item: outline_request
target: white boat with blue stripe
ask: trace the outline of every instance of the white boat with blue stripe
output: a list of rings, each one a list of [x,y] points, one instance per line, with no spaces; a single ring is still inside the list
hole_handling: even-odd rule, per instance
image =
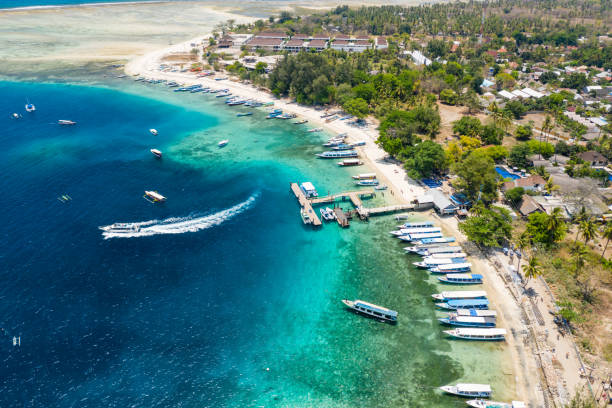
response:
[[[360,314],[380,320],[385,321],[391,323],[396,323],[398,314],[397,312],[384,307],[360,300],[351,300],[343,299],[342,302],[348,307],[352,310]]]
[[[471,271],[471,263],[457,263],[445,265],[440,265],[436,267],[431,268],[430,270],[432,274],[440,274],[461,273],[465,273]]]
[[[468,397],[489,398],[492,392],[490,385],[486,384],[477,384],[463,383],[459,383],[455,385],[446,385],[439,388],[446,393],[450,394],[464,397]]]
[[[463,263],[467,260],[463,257],[452,258],[434,257],[426,257],[423,261],[419,262],[413,262],[413,265],[417,266],[418,268],[427,269],[438,266],[456,263]]]
[[[402,228],[398,230],[390,231],[390,234],[400,237],[400,236],[404,236],[412,234],[425,233],[437,233],[441,232],[441,228],[437,227],[425,227],[421,228]]]
[[[412,242],[426,238],[441,238],[443,237],[442,232],[435,232],[425,233],[421,232],[419,233],[414,233],[406,235],[400,236],[398,238],[403,241]]]
[[[439,281],[446,284],[464,285],[481,284],[483,283],[483,275],[479,274],[445,274],[447,275],[438,278]]]
[[[487,295],[486,291],[443,291],[443,292],[436,294],[431,295],[434,300],[441,301],[461,300],[470,299],[486,299]]]
[[[506,331],[505,329],[491,328],[458,328],[450,330],[445,330],[444,333],[451,337],[459,339],[467,340],[490,341],[501,341],[505,340]]]
[[[478,327],[483,328],[496,326],[496,319],[491,317],[467,316],[457,316],[451,317],[439,318],[438,321],[442,324],[451,326],[468,327]]]
[[[459,300],[450,300],[446,302],[442,302],[436,303],[436,307],[449,310],[462,309],[488,309],[489,303],[488,299],[463,299]]]

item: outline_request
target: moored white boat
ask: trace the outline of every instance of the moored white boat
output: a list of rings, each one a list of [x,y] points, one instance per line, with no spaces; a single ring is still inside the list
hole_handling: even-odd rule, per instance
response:
[[[450,330],[446,330],[443,332],[451,337],[466,340],[489,341],[500,341],[505,340],[506,330],[497,328],[457,328]]]
[[[221,147],[219,148],[226,146],[229,142],[229,140],[225,139],[227,140],[223,140],[218,143],[218,147]]]
[[[472,397],[489,398],[492,392],[490,385],[486,384],[477,384],[463,383],[459,383],[455,385],[448,385],[440,387],[440,391],[441,390],[449,394],[465,397]]]
[[[353,179],[358,180],[369,180],[376,179],[377,177],[376,173],[361,173],[363,174],[353,175],[352,177]]]
[[[337,163],[339,167],[340,166],[358,166],[364,164],[358,159],[345,159],[347,160],[343,160]]]
[[[325,221],[333,221],[336,217],[332,209],[328,207],[324,208],[322,208],[320,209],[320,213],[322,217]]]
[[[438,321],[442,324],[451,326],[470,327],[483,328],[492,327],[496,327],[496,318],[491,317],[469,316],[451,316],[444,318],[439,318]]]
[[[76,122],[69,120],[58,120],[58,124],[61,125],[75,125],[76,123]]]
[[[471,263],[466,262],[464,263],[458,263],[454,264],[442,265],[430,269],[431,274],[438,274],[461,273],[465,273],[471,271]]]
[[[150,149],[150,152],[155,156],[159,158],[162,158],[162,152],[160,150],[156,149]]]
[[[482,284],[483,280],[483,276],[480,274],[462,274],[459,273],[455,274],[447,274],[442,277],[437,277],[440,282],[448,284],[463,285]]]
[[[487,309],[489,305],[488,299],[463,299],[461,300],[452,300],[445,302],[436,303],[436,306],[440,308],[449,310],[464,309]]]
[[[157,130],[152,128],[153,129],[149,129],[150,133],[153,135],[157,135],[158,133],[158,131]]]
[[[506,403],[493,401],[489,401],[478,399],[466,401],[467,405],[474,408],[526,408],[525,402],[521,401],[513,401],[510,403]]]
[[[441,232],[441,228],[439,227],[435,227],[431,226],[433,227],[428,227],[422,228],[418,227],[414,228],[402,228],[398,230],[388,232],[392,235],[397,236],[403,236],[412,234],[423,233],[437,233]]]
[[[437,294],[430,295],[434,300],[441,301],[459,300],[466,299],[486,299],[488,294],[484,291],[444,291]]]
[[[496,317],[497,315],[496,311],[487,309],[486,310],[480,309],[456,309],[455,311],[447,313],[450,316],[471,316],[492,317]]]
[[[307,131],[309,133],[320,132],[324,129],[322,128],[313,128],[315,129],[311,129]]]
[[[345,158],[354,158],[358,157],[358,155],[356,151],[350,150],[348,151],[324,151],[326,152],[315,154],[320,158],[324,159]]]
[[[379,181],[375,179],[373,180],[360,180],[354,183],[358,186],[375,186],[379,185]]]
[[[441,230],[440,232],[418,233],[414,233],[406,235],[399,236],[399,239],[403,241],[412,242],[420,240],[426,238],[442,238],[443,236]]]
[[[384,307],[360,300],[352,300],[343,299],[342,302],[348,307],[358,313],[363,315],[388,322],[393,323],[397,322],[397,318],[398,314],[397,312]]]
[[[443,246],[425,248],[419,252],[418,250],[419,255],[426,256],[431,256],[441,254],[447,254],[458,253],[463,251],[462,247],[455,245],[445,245]]]
[[[417,266],[417,267],[426,269],[434,267],[441,265],[456,263],[465,262],[465,258],[426,258],[422,261],[418,262],[413,262],[413,265]]]

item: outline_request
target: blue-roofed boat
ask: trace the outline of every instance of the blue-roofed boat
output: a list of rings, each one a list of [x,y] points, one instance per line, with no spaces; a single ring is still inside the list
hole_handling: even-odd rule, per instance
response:
[[[278,109],[275,109],[266,116],[266,119],[271,119],[276,118],[276,117],[281,115],[282,114],[282,110]]]
[[[458,316],[474,316],[487,317],[496,318],[497,314],[496,311],[487,309],[455,309],[457,310],[448,313],[449,317]]]
[[[316,154],[319,158],[327,159],[346,158],[351,158],[358,157],[358,156],[357,152],[353,150],[348,150],[350,151],[326,151],[322,153]]]
[[[386,308],[381,306],[375,305],[371,303],[360,300],[355,300],[353,301],[345,299],[341,301],[348,307],[352,310],[360,314],[380,320],[385,321],[391,323],[396,323],[398,314],[397,312]]]
[[[440,265],[436,267],[430,269],[432,274],[444,274],[461,273],[465,273],[471,271],[471,263],[459,263],[444,265]]]
[[[483,280],[483,276],[480,274],[461,274],[447,274],[442,277],[438,277],[438,280],[443,283],[448,284],[463,285],[482,284]]]
[[[230,106],[235,106],[244,104],[247,101],[243,100],[231,100],[233,101],[229,101],[226,103]]]
[[[488,299],[462,299],[460,300],[451,300],[444,302],[436,303],[436,306],[440,308],[449,310],[462,309],[488,309],[489,303]]]
[[[404,247],[405,252],[411,252],[416,253],[422,256],[428,256],[427,250],[434,248],[443,248],[453,246],[457,247],[459,251],[463,250],[458,245],[454,244],[449,244],[443,243],[439,244],[434,243],[430,244],[421,244],[412,246]]]
[[[415,241],[415,243],[419,245],[438,244],[443,244],[455,242],[455,238],[453,237],[441,237],[437,238],[426,238]]]
[[[442,324],[451,326],[466,327],[496,327],[496,319],[491,317],[469,316],[454,316],[456,317],[439,318],[438,321]]]

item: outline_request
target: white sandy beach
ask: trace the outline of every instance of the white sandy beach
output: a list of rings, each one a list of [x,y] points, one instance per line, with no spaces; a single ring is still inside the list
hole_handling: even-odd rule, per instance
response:
[[[473,270],[486,276],[485,285],[494,308],[499,311],[500,325],[508,330],[507,345],[512,357],[513,384],[517,398],[527,399],[534,406],[544,406],[541,379],[546,377],[549,381],[558,382],[558,392],[565,401],[579,384],[583,384],[578,374],[575,352],[565,359],[567,368],[557,372],[561,378],[551,378],[555,370],[550,366],[547,372],[539,367],[554,358],[555,347],[546,348],[549,330],[551,338],[556,337],[554,324],[547,321],[544,328],[534,327],[533,312],[527,308],[527,299],[519,294],[519,290],[506,281],[508,259],[498,254],[488,259],[476,248],[468,242],[466,238],[459,230],[457,219],[433,215],[446,232],[456,237],[466,248],[473,266]],[[406,176],[401,165],[388,159],[388,155],[375,143],[378,136],[376,125],[369,118],[367,128],[359,128],[349,125],[348,121],[336,120],[328,124],[320,117],[323,112],[310,107],[299,105],[287,99],[279,99],[267,92],[250,85],[230,80],[217,81],[212,77],[199,78],[189,72],[160,72],[159,67],[163,56],[173,53],[187,52],[192,48],[191,44],[206,41],[209,35],[205,35],[131,60],[125,67],[126,74],[153,79],[163,79],[188,85],[201,84],[212,89],[228,89],[234,95],[266,102],[274,102],[274,106],[308,121],[312,127],[323,127],[333,133],[348,133],[350,142],[365,141],[366,145],[358,148],[362,160],[377,173],[379,179],[387,185],[396,202],[407,203],[426,192],[425,188]],[[538,338],[538,348],[532,337],[545,330],[547,339],[543,342]],[[570,353],[569,342],[559,344],[560,350]],[[549,302],[540,306],[544,314],[552,306]],[[540,296],[546,296],[541,286],[533,284]],[[530,315],[530,325],[525,322],[524,314]]]

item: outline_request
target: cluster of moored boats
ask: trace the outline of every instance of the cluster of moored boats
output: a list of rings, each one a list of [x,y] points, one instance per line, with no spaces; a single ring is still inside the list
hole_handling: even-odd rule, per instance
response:
[[[398,226],[396,230],[389,232],[402,241],[410,242],[412,246],[404,247],[405,253],[420,255],[423,259],[412,263],[417,267],[428,270],[431,274],[436,276],[440,283],[450,285],[477,285],[483,283],[483,275],[471,272],[472,265],[467,260],[467,256],[462,247],[455,242],[455,238],[444,236],[441,230],[432,223],[433,222],[408,222]],[[438,319],[439,323],[450,328],[443,331],[449,338],[477,341],[505,341],[506,329],[497,328],[497,314],[495,310],[490,310],[486,292],[482,290],[449,290],[431,295],[436,306],[446,314]],[[508,403],[487,401],[482,398],[491,398],[492,392],[489,384],[471,384],[462,383],[439,387],[444,393],[475,399],[467,401],[468,406],[479,408],[525,408],[525,403],[518,401]],[[360,300],[346,300],[342,302],[357,313],[383,321],[397,323],[398,312]]]

